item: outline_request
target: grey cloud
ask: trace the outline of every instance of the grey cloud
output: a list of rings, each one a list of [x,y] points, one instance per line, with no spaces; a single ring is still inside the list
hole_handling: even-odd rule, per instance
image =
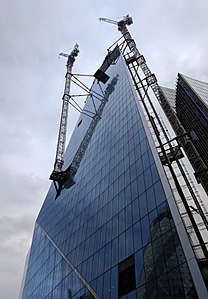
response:
[[[12,173],[8,171],[1,172],[0,187],[1,192],[0,203],[2,208],[0,214],[0,262],[1,266],[0,281],[1,296],[4,298],[16,298],[19,291],[26,253],[28,251],[35,219],[48,186],[48,181],[40,179],[38,176],[22,174]]]
[[[17,298],[17,293],[20,287],[21,277],[19,272],[23,271],[24,262],[25,258],[25,253],[28,249],[31,231],[33,226],[32,221],[32,216],[29,220],[29,215],[27,216],[22,216],[18,218],[12,217],[3,216],[0,220],[0,261],[1,267],[0,280],[0,284],[1,294],[2,298]],[[19,211],[16,212],[19,213]]]
[[[12,173],[8,171],[1,171],[2,177],[1,175],[0,183],[1,195],[0,202],[6,211],[11,213],[11,214],[19,216],[17,212],[24,213],[24,209],[31,209],[30,213],[29,211],[30,216],[33,212],[32,207],[36,207],[41,203],[43,196],[44,196],[50,182],[46,179],[44,180],[37,176],[31,173],[25,174],[19,173]],[[2,209],[0,215],[4,215],[4,211],[3,213]],[[21,209],[19,212],[18,208]]]
[[[28,229],[30,232],[30,230],[34,223],[31,220],[31,215],[23,215],[15,217],[7,216],[3,215],[0,219],[0,232],[1,238],[3,235],[7,237],[11,237],[15,235],[25,233],[25,229]]]

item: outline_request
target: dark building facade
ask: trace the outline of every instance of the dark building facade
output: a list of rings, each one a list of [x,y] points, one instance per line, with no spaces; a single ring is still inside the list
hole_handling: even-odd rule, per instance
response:
[[[208,105],[208,84],[179,74],[178,79],[176,93],[176,112],[178,117],[186,130],[192,134],[193,141],[196,147],[202,158],[208,167]]]
[[[20,298],[25,299],[86,298],[121,299],[166,298],[207,298],[207,292],[186,232],[177,208],[172,192],[155,147],[126,67],[123,57],[119,56],[114,63],[107,68],[106,73],[110,78],[106,84],[99,83],[95,80],[92,89],[98,92],[105,91],[113,81],[115,83],[98,124],[75,177],[75,184],[68,189],[64,189],[55,201],[55,187],[51,185],[36,222],[24,280]],[[76,151],[91,121],[89,117],[82,114],[72,136],[66,151],[65,158],[66,167],[70,165]],[[84,109],[89,110],[93,105],[89,96]]]

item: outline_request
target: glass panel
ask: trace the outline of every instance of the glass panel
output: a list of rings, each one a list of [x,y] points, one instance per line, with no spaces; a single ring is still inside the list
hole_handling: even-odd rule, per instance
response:
[[[142,236],[143,246],[147,245],[150,241],[150,229],[148,216],[144,216],[146,217],[142,218],[141,223]]]
[[[141,224],[139,220],[137,223],[136,222],[134,226],[133,224],[133,229],[134,245],[134,249],[135,251],[139,250],[142,246],[142,241],[141,228]]]
[[[135,261],[136,277],[136,286],[137,288],[141,286],[145,281],[144,263],[143,252],[143,251],[142,250],[138,251],[135,255]]]

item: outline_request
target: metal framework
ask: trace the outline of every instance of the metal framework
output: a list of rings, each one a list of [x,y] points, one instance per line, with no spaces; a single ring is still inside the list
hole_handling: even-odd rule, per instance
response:
[[[208,260],[207,241],[203,234],[203,230],[208,230],[207,213],[203,203],[195,192],[192,182],[188,176],[183,161],[180,161],[183,157],[181,146],[185,147],[185,151],[191,150],[197,156],[192,143],[186,132],[179,123],[177,119],[172,116],[174,124],[175,122],[178,127],[177,136],[172,139],[168,136],[167,131],[159,115],[156,110],[150,95],[150,87],[158,101],[166,112],[167,110],[164,109],[167,105],[161,97],[159,86],[155,75],[150,70],[147,65],[144,57],[138,50],[135,42],[129,32],[126,25],[131,25],[125,20],[128,20],[128,14],[121,22],[111,22],[110,20],[101,18],[101,20],[118,25],[118,29],[121,33],[124,39],[124,41],[119,46],[125,59],[127,65],[136,91],[137,91],[141,105],[143,109],[146,119],[156,147],[167,175],[178,205],[180,213],[189,236],[191,244],[199,263],[204,260],[207,268],[208,264]],[[203,171],[204,167],[200,166],[199,170]]]
[[[127,45],[131,52],[131,56],[128,57],[127,64],[129,65],[136,61],[145,75],[147,82],[150,86],[164,111],[168,118],[177,136],[178,145],[182,146],[190,161],[194,168],[196,177],[198,182],[201,183],[208,196],[208,171],[207,167],[200,156],[196,148],[193,143],[190,135],[184,128],[177,117],[169,102],[160,88],[157,82],[156,75],[152,74],[149,68],[146,63],[144,56],[140,54],[139,50],[137,49],[136,44],[132,38],[126,26],[126,25],[130,25],[133,23],[132,19],[127,15],[123,20],[118,22],[103,18],[99,20],[119,25],[118,26],[118,30],[121,31]]]

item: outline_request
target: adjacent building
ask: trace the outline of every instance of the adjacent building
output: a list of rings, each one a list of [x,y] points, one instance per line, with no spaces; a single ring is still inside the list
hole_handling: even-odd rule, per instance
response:
[[[208,187],[207,183],[208,179],[208,107],[208,83],[203,82],[178,73],[176,90],[164,87],[161,87],[161,95],[163,107],[177,135],[183,134],[185,132],[190,136],[192,144],[192,149],[188,148],[187,154],[195,170],[195,174],[198,182],[202,184],[208,195]],[[186,144],[183,143],[184,147],[186,151]],[[177,118],[178,122],[174,120]],[[180,125],[177,125],[179,121]],[[182,125],[183,131],[181,128]]]
[[[176,93],[176,112],[178,117],[186,130],[191,133],[193,137],[193,141],[197,149],[204,161],[208,168],[208,165],[208,110],[208,83],[202,82],[198,80],[179,74],[178,77]]]
[[[104,84],[95,80],[92,87],[97,93],[105,92],[113,84],[108,100],[85,153],[75,177],[75,184],[69,188],[64,189],[55,201],[56,191],[52,183],[35,224],[34,234],[27,264],[24,282],[20,298],[25,299],[86,298],[121,299],[166,298],[207,298],[207,291],[187,234],[183,224],[171,189],[155,146],[133,85],[123,55],[118,55],[114,62],[105,67],[105,73],[109,76],[109,80]],[[81,114],[73,133],[65,154],[65,167],[69,166],[91,121],[89,116]],[[87,112],[95,105],[100,105],[88,97],[84,108]]]

